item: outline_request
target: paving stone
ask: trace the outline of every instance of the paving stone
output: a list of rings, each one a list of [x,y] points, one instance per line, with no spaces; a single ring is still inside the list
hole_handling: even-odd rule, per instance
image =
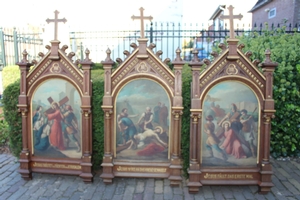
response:
[[[289,191],[293,193],[295,195],[299,195],[300,193],[290,182],[284,181],[283,183]]]
[[[202,186],[203,190],[203,194],[205,198],[213,198],[213,194],[211,189],[210,186]]]
[[[154,198],[154,193],[145,193],[143,200],[153,200]]]
[[[184,199],[187,200],[194,200],[194,196],[196,196],[194,194],[190,194],[188,188],[189,187],[184,187],[183,190]]]
[[[72,184],[74,185],[69,186],[65,192],[63,194],[64,197],[68,197],[72,196],[75,191],[76,191],[78,187],[76,184]]]
[[[154,194],[154,199],[157,200],[164,200],[163,194]]]
[[[4,192],[1,196],[0,194],[0,199],[5,199],[9,198],[12,194],[13,193],[8,192]]]
[[[18,190],[13,193],[8,199],[9,200],[15,200],[22,199],[20,197],[26,192],[27,188],[22,186],[18,188]]]
[[[183,200],[185,198],[181,195],[175,194],[172,199],[173,200]]]
[[[123,195],[115,194],[114,196],[113,194],[112,200],[122,200],[123,199]]]
[[[96,190],[96,185],[91,185],[91,186],[86,188],[86,189],[83,193],[83,199],[92,199],[93,196]]]
[[[145,188],[145,182],[141,181],[137,181],[137,183],[135,193],[143,193]]]
[[[143,200],[143,194],[139,193],[138,194],[134,194],[133,196],[133,200]]]
[[[300,189],[300,183],[294,179],[292,178],[287,180],[298,190],[299,193]],[[294,194],[295,194],[295,193],[294,192]]]
[[[129,199],[127,200],[132,200],[133,198],[133,194],[124,194],[123,199],[125,200]]]
[[[147,179],[146,182],[146,187],[154,187],[155,181],[154,179],[150,178],[151,179]]]
[[[164,186],[163,192],[164,196],[164,199],[173,199],[173,192],[171,187],[169,186]]]
[[[18,168],[19,170],[20,164],[19,163],[15,163],[11,166],[10,167],[9,169],[8,167],[8,171],[13,172],[15,172]]]
[[[81,198],[81,194],[83,193],[79,192],[74,192],[72,196],[71,195],[70,200],[80,200]]]
[[[96,191],[93,195],[92,199],[93,199],[97,200],[102,199],[103,193],[102,192],[98,192]]]
[[[155,193],[159,193],[157,194],[163,193],[163,181],[160,180],[156,180],[155,183]]]

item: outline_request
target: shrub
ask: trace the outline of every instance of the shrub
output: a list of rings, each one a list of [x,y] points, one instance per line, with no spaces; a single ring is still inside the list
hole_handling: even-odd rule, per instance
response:
[[[18,102],[18,98],[20,90],[20,81],[18,80],[13,83],[7,86],[5,90],[4,90],[2,102],[4,106],[3,109],[4,117],[7,122],[8,126],[9,136],[8,134],[10,150],[14,156],[19,157],[19,155],[22,149],[22,126],[21,115],[18,111],[18,107],[17,106]]]
[[[272,121],[271,140],[271,155],[275,158],[279,156],[300,156],[300,103],[299,105],[300,98],[300,94],[299,90],[300,82],[300,33],[286,34],[285,31],[285,27],[274,30],[264,30],[261,35],[254,33],[248,36],[242,36],[239,42],[245,44],[245,51],[251,50],[253,54],[251,58],[262,60],[266,59],[264,54],[266,49],[271,49],[271,58],[273,62],[277,62],[279,66],[275,69],[274,76],[274,84],[273,91],[275,104],[276,116]]]
[[[13,83],[19,79],[20,77],[20,73],[19,66],[17,65],[11,65],[13,66],[8,66],[4,67],[2,72],[3,82],[3,87],[4,89],[9,85]]]

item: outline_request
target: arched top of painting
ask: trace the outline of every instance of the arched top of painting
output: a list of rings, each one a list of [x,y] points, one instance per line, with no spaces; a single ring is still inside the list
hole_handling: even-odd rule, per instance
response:
[[[63,76],[58,77],[56,76],[49,75],[49,76],[44,77],[34,82],[34,84],[29,88],[28,93],[29,97],[31,94],[33,97],[33,93],[35,93],[37,89],[46,83],[47,84],[49,82],[54,83],[52,84],[57,85],[57,83],[62,83],[67,84],[67,83],[71,86],[78,92],[80,96],[83,96],[80,88],[75,82],[75,81],[67,77]],[[63,85],[60,86],[63,87]]]
[[[213,112],[214,114],[228,110],[231,106],[235,105],[239,110],[246,109],[247,107],[248,112],[256,112],[260,110],[260,104],[259,99],[256,93],[249,86],[244,83],[239,81],[234,80],[232,81],[223,81],[213,85],[212,87],[208,88],[207,92],[204,93],[202,104],[202,109]]]
[[[168,95],[169,96],[173,96],[173,91],[165,82],[160,80],[158,77],[150,75],[143,75],[139,74],[138,76],[136,75],[126,77],[122,82],[118,83],[112,92],[112,96],[113,96],[121,91],[126,85],[130,84],[134,81],[143,83],[144,82],[150,83],[152,82],[156,84],[156,85],[161,87]]]
[[[54,101],[61,104],[69,103],[76,104],[80,106],[81,106],[81,94],[80,94],[78,89],[72,84],[66,80],[64,79],[54,78],[56,79],[47,79],[40,83],[38,87],[36,87],[32,94],[31,103],[32,104],[36,103],[37,104],[46,105],[46,106],[50,104]]]
[[[248,79],[238,76],[230,76],[232,77],[227,78],[229,77],[222,77],[214,80],[209,86],[204,88],[200,97],[200,99],[203,99],[210,90],[220,84],[225,83],[233,83],[233,85],[238,84],[240,84],[246,87],[252,91],[252,92],[256,97],[258,99],[261,101],[264,100],[264,96],[262,92],[263,92],[261,88],[260,88],[255,84]]]

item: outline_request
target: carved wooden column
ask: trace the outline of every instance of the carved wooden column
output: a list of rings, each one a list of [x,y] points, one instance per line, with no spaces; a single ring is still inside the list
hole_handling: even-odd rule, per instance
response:
[[[103,167],[103,172],[100,177],[103,178],[103,182],[109,184],[107,183],[112,183],[112,179],[114,178],[113,169],[113,164],[112,159],[113,155],[112,150],[112,142],[113,144],[112,137],[113,132],[112,125],[112,120],[113,106],[111,90],[111,75],[112,67],[114,63],[110,57],[111,52],[109,48],[106,52],[107,54],[107,58],[102,62],[104,70],[105,81],[104,88],[104,93],[102,109],[103,109],[105,117],[104,132],[104,154],[103,161],[101,166]]]
[[[174,61],[173,62],[174,66],[175,82],[175,86],[173,102],[172,113],[174,122],[173,127],[173,147],[171,150],[171,163],[170,167],[171,171],[170,174],[170,178],[169,176],[171,186],[178,186],[180,183],[182,179],[181,174],[181,168],[182,170],[180,155],[179,157],[180,151],[180,145],[181,123],[181,115],[183,114],[182,109],[183,111],[182,102],[182,70],[184,63],[180,56],[181,50],[178,48],[176,51],[176,57]]]
[[[91,75],[91,67],[92,63],[90,58],[89,60],[89,51],[88,49],[85,51],[86,57],[83,61],[79,62],[82,66],[83,72],[83,80],[84,84],[82,102],[81,110],[82,108],[83,121],[82,123],[84,128],[83,130],[82,137],[84,137],[82,141],[83,141],[83,157],[81,165],[82,169],[82,173],[80,175],[81,178],[83,178],[84,182],[92,182],[93,178],[92,171],[92,158],[91,160],[92,152],[92,128],[91,101],[92,92]]]
[[[26,125],[30,124],[28,120],[29,120],[28,113],[29,107],[27,97],[27,83],[26,78],[32,64],[28,62],[27,57],[27,53],[25,49],[22,54],[23,54],[23,58],[20,63],[16,63],[19,65],[21,77],[20,84],[20,93],[19,98],[18,111],[21,112],[22,118],[22,150],[20,156],[19,163],[20,161],[20,167],[19,172],[23,179],[28,180],[32,179],[32,173],[31,171],[29,162],[30,162],[29,150],[28,145],[29,147],[28,138],[28,131],[29,127]]]
[[[200,149],[199,149],[201,142],[201,137],[198,137],[198,134],[201,129],[201,121],[200,123],[202,112],[201,108],[200,91],[200,79],[199,81],[201,67],[203,66],[203,62],[200,62],[197,56],[198,52],[197,49],[193,51],[194,56],[192,60],[189,64],[192,69],[192,80],[191,103],[191,121],[192,127],[190,131],[190,166],[188,172],[190,176],[188,184],[190,194],[191,193],[196,193],[199,191],[199,187],[203,185],[200,182],[199,174],[201,174],[200,169],[200,160],[199,162],[200,154]]]
[[[271,53],[270,50],[266,50],[266,54],[265,52],[266,57],[265,61],[262,63],[262,67],[264,74],[266,78],[265,87],[265,92],[264,96],[265,96],[264,104],[264,108],[262,114],[263,114],[263,118],[262,145],[266,148],[262,148],[265,150],[262,152],[261,175],[261,182],[259,185],[261,194],[265,194],[269,192],[271,187],[273,186],[271,178],[272,172],[272,170],[271,165],[269,161],[270,151],[270,145],[271,123],[271,119],[275,117],[274,113],[275,113],[274,107],[273,90],[273,73],[275,69],[275,68],[278,64],[271,61],[270,57]]]

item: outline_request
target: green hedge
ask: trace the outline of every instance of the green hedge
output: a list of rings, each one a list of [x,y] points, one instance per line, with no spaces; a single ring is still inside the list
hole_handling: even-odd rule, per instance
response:
[[[18,80],[13,83],[7,86],[4,91],[3,93],[3,97],[2,102],[4,106],[3,107],[3,111],[5,119],[8,124],[9,136],[8,135],[9,141],[9,146],[11,151],[14,156],[19,157],[19,155],[22,149],[22,122],[21,115],[18,111],[18,107],[17,106],[18,102],[18,98],[20,91],[20,81]]]
[[[274,76],[274,86],[273,91],[275,103],[276,116],[272,121],[271,144],[271,155],[276,158],[280,156],[300,156],[300,94],[299,90],[300,82],[300,32],[295,32],[292,34],[285,34],[285,27],[274,30],[268,30],[266,26],[266,30],[263,31],[261,35],[255,32],[250,35],[240,37],[240,43],[245,44],[245,51],[252,51],[252,58],[261,60],[262,62],[265,58],[265,49],[271,49],[271,58],[273,62],[277,62],[279,66],[275,69]]]

